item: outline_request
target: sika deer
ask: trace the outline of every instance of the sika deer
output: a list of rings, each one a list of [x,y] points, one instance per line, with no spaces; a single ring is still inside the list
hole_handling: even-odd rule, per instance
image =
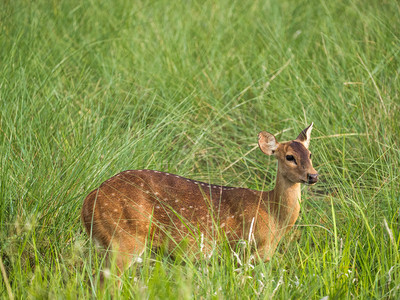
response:
[[[234,245],[239,239],[247,239],[250,233],[254,238],[259,255],[266,261],[270,259],[283,235],[293,226],[299,216],[301,192],[300,183],[316,184],[318,175],[311,162],[311,154],[308,149],[312,124],[302,131],[296,139],[285,143],[278,143],[274,135],[264,131],[259,133],[258,138],[259,147],[266,155],[274,155],[278,160],[278,168],[275,188],[270,191],[259,191],[248,189],[213,185],[162,172],[149,170],[129,170],[118,174],[104,182],[100,187],[90,193],[84,201],[81,217],[89,236],[106,248],[116,253],[116,263],[121,272],[131,263],[133,258],[142,255],[147,241],[151,238],[152,245],[158,247],[169,241],[168,247],[169,251],[183,240],[187,240],[191,250],[195,250],[199,235],[206,240],[215,239],[217,232],[224,232],[229,242]],[[208,253],[212,248],[206,243],[202,251]]]

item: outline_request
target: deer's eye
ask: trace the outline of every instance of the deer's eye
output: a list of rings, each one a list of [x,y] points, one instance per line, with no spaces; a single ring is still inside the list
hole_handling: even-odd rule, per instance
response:
[[[286,158],[287,161],[292,161],[296,164],[297,164],[295,159],[293,155],[287,155]]]

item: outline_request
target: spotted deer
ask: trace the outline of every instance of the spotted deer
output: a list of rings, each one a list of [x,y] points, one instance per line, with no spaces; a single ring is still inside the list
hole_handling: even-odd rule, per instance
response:
[[[309,148],[311,131],[313,123],[299,134],[295,140],[279,144],[273,134],[263,131],[258,134],[258,143],[261,151],[268,155],[273,155],[279,160],[275,188],[270,191],[259,191],[246,188],[231,187],[209,184],[168,173],[150,170],[127,170],[116,175],[106,181],[88,195],[84,201],[81,218],[89,236],[101,245],[115,253],[117,266],[121,272],[143,253],[147,244],[157,247],[167,244],[167,250],[171,251],[184,240],[191,250],[200,249],[206,255],[212,250],[211,244],[202,241],[199,247],[199,237],[205,241],[215,240],[216,235],[222,233],[232,245],[251,236],[256,246],[257,252],[263,260],[269,261],[282,237],[294,224],[299,216],[301,195],[300,183],[315,184],[318,179],[317,171],[313,168]]]

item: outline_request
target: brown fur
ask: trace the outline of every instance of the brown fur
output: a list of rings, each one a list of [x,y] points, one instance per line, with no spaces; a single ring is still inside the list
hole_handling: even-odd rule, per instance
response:
[[[184,240],[188,241],[189,249],[194,252],[199,249],[199,235],[206,241],[215,240],[222,231],[233,246],[239,239],[246,239],[253,234],[259,254],[265,260],[269,260],[282,236],[293,226],[299,216],[300,182],[307,182],[307,175],[316,173],[309,158],[309,151],[300,140],[279,144],[271,134],[262,131],[259,136],[260,148],[269,155],[274,154],[278,160],[278,168],[276,185],[273,191],[259,191],[243,188],[237,188],[208,184],[167,173],[149,170],[129,170],[118,174],[106,181],[88,195],[84,202],[81,217],[88,234],[106,248],[115,251],[117,265],[122,272],[130,263],[133,257],[141,255],[145,248],[145,244],[151,239],[152,245],[158,247],[167,244],[167,250],[172,251],[175,246]],[[212,245],[204,242],[203,253],[210,253]],[[297,164],[286,160],[286,155],[293,155]]]

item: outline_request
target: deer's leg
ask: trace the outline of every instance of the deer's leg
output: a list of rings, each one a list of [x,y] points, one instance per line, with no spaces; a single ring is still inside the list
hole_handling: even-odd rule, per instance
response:
[[[255,237],[256,241],[257,252],[260,258],[265,262],[269,262],[271,259],[278,245],[278,244],[282,237],[284,232],[280,230],[274,219],[268,216],[261,216],[260,221],[257,226],[256,231]]]
[[[113,240],[109,249],[106,253],[105,261],[106,267],[100,274],[100,286],[104,288],[104,282],[106,278],[110,276],[110,268],[111,270],[114,263],[115,265],[115,275],[121,277],[122,275],[133,263],[138,262],[145,249],[145,245],[146,241],[145,236],[141,238],[126,235],[117,240]],[[119,279],[118,287],[121,287],[122,283]]]
[[[267,239],[264,240],[262,244],[257,245],[257,250],[258,254],[263,261],[265,262],[269,262],[274,254],[279,243],[284,233],[280,232],[276,233],[269,235]]]
[[[138,235],[132,236],[126,232],[125,234],[119,235],[118,239],[112,242],[112,254],[117,269],[116,271],[119,276],[134,263],[138,261],[140,257],[143,253],[145,249],[146,241],[146,235]]]
[[[263,261],[265,262],[269,262],[276,249],[278,242],[270,242],[270,243],[260,246],[257,249],[258,254]]]

